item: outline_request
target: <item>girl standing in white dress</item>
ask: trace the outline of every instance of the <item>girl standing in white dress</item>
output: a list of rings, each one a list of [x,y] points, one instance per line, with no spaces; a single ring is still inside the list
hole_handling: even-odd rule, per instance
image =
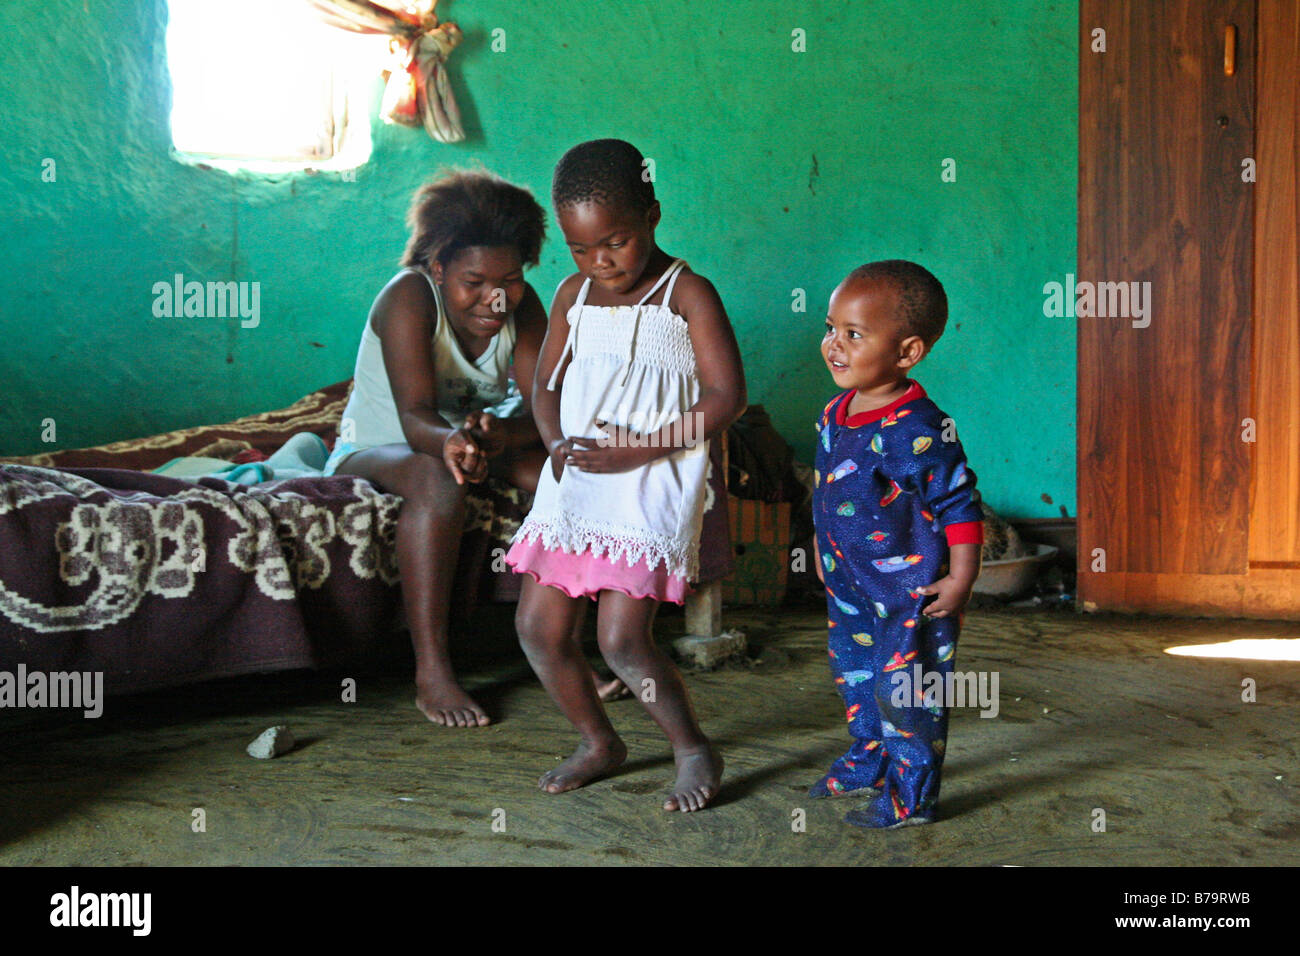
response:
[[[738,347],[721,302],[711,283],[659,249],[654,238],[661,213],[639,151],[621,140],[597,140],[574,147],[558,163],[552,188],[557,217],[578,271],[558,288],[536,370],[531,406],[550,462],[539,479],[536,499],[505,560],[526,574],[516,621],[524,651],[547,690],[582,736],[574,754],[540,779],[541,789],[554,794],[581,787],[622,763],[628,753],[606,716],[573,630],[584,599],[599,597],[598,644],[607,663],[669,737],[677,767],[677,781],[663,808],[685,812],[703,809],[718,792],[724,762],[698,726],[680,673],[652,639],[652,622],[660,601],[683,602],[698,567],[699,535],[707,490],[708,444],[744,411],[746,394]]]

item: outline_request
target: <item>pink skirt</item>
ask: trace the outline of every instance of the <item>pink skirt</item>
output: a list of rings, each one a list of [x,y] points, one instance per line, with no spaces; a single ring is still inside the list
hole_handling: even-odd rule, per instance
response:
[[[539,539],[517,541],[510,549],[504,560],[517,572],[529,574],[540,584],[557,588],[570,597],[588,596],[593,599],[603,590],[616,590],[637,599],[650,598],[682,605],[692,589],[684,577],[669,574],[663,561],[651,569],[645,559],[629,567],[624,561],[612,562],[592,554],[589,550],[577,555],[546,549]]]

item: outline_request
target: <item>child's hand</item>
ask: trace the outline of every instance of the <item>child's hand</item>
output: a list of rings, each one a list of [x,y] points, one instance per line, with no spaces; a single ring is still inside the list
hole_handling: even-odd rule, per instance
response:
[[[936,600],[922,610],[927,617],[938,618],[958,616],[963,612],[970,600],[974,581],[957,578],[950,574],[926,586],[916,589],[921,593],[927,595],[939,595]]]
[[[597,421],[596,424],[603,434],[597,438],[571,438],[572,447],[566,462],[583,471],[593,473],[614,473],[625,472],[649,463],[662,455],[663,449],[649,446],[645,435],[628,428]]]
[[[462,428],[449,435],[443,446],[443,461],[457,483],[463,485],[466,481],[479,482],[487,476],[487,459],[468,431]]]
[[[556,482],[560,481],[564,467],[573,448],[572,442],[568,439],[560,439],[553,442],[550,447],[550,460],[553,476]]]
[[[489,459],[497,457],[505,450],[506,441],[503,428],[496,417],[488,412],[472,412],[465,420],[464,429],[469,432],[484,456]]]

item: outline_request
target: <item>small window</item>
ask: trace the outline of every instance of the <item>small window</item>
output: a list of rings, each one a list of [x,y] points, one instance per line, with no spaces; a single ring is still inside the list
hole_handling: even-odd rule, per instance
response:
[[[166,47],[173,97],[171,124],[173,145],[181,160],[269,172],[296,168],[347,169],[363,164],[371,154],[369,116],[388,37],[355,35],[320,23],[303,0],[170,0]]]

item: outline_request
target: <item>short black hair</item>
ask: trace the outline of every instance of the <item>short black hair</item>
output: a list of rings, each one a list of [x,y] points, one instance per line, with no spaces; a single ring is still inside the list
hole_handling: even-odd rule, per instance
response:
[[[588,202],[640,214],[649,210],[656,200],[653,183],[645,168],[645,159],[637,148],[626,141],[615,139],[600,139],[581,143],[566,152],[556,166],[553,178],[552,199],[557,210]]]
[[[948,318],[948,303],[944,287],[931,272],[918,264],[905,260],[880,260],[862,265],[852,271],[846,281],[877,281],[890,283],[899,294],[899,312],[896,317],[907,334],[921,337],[929,349],[942,335]]]
[[[529,191],[484,170],[449,169],[444,171],[417,191],[407,214],[407,224],[411,231],[401,265],[428,268],[434,261],[445,267],[458,252],[469,247],[515,247],[522,263],[528,266],[536,265],[545,235],[545,212]]]

